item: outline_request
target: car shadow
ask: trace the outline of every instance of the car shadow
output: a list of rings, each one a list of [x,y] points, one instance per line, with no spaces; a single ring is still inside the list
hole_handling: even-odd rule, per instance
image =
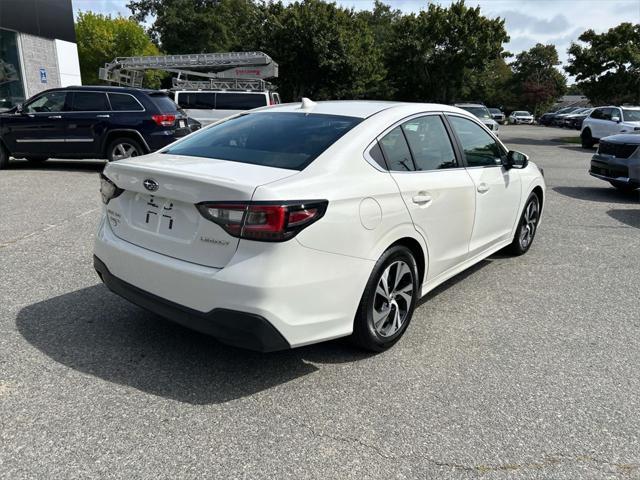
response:
[[[19,332],[29,343],[57,362],[79,371],[105,380],[177,401],[194,404],[222,403],[254,394],[303,377],[319,370],[310,362],[329,363],[353,362],[372,357],[372,353],[357,350],[343,341],[334,341],[296,349],[265,354],[226,346],[205,335],[189,330],[137,307],[110,292],[102,283],[27,306],[18,313],[16,324]]]
[[[101,172],[104,168],[106,164],[104,160],[95,159],[91,160],[75,160],[53,159],[49,159],[40,163],[34,163],[19,159],[12,159],[8,165],[8,170],[43,171],[49,170],[54,171],[85,172]]]
[[[613,209],[606,212],[610,217],[620,222],[632,227],[640,229],[640,209]]]
[[[640,199],[640,191],[630,192],[619,191],[613,187],[581,187],[559,186],[552,189],[562,195],[576,199],[598,202],[609,203],[622,203],[620,204],[637,203]]]

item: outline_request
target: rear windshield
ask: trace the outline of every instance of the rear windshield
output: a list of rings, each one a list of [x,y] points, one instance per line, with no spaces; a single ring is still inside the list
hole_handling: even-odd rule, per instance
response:
[[[267,100],[266,95],[262,94],[240,93],[216,93],[216,109],[223,110],[248,110],[259,107],[266,106],[267,104]]]
[[[165,94],[160,93],[156,94],[149,95],[154,103],[162,113],[174,112],[178,111],[178,107],[174,101]]]
[[[302,170],[337,140],[363,119],[354,117],[286,112],[262,112],[241,115],[199,132],[163,151],[165,153],[225,160],[295,170]]]

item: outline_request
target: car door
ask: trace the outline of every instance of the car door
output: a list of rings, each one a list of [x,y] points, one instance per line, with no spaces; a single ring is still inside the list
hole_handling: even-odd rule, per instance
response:
[[[501,161],[507,153],[503,146],[489,133],[474,120],[448,113],[447,118],[457,139],[465,160],[466,168],[474,183],[476,200],[475,216],[469,251],[470,258],[506,240],[510,240],[519,209],[521,197],[521,178],[518,170],[504,168]]]
[[[70,110],[67,114],[68,123],[67,135],[68,151],[75,156],[99,156],[101,145],[101,141],[109,125],[111,114],[110,106],[105,92],[95,91],[71,91]]]
[[[388,168],[400,191],[417,231],[424,237],[428,247],[428,263],[427,280],[432,280],[467,259],[469,243],[472,231],[475,205],[474,185],[469,175],[459,162],[442,117],[438,114],[427,114],[409,119],[387,131],[379,140]]]
[[[67,92],[58,90],[43,93],[24,105],[21,113],[12,118],[6,131],[4,139],[8,144],[10,150],[21,154],[54,157],[65,152]]]
[[[593,117],[595,119],[592,123],[592,137],[599,139],[608,136],[612,123],[611,119],[612,115],[612,108],[600,108],[596,110],[598,111],[597,115]]]
[[[606,136],[613,135],[620,133],[621,127],[620,123],[622,122],[622,112],[620,108],[611,108],[611,115],[610,120],[607,125],[607,132]]]

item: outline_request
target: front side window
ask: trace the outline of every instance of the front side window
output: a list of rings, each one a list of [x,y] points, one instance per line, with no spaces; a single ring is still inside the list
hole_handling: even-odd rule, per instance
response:
[[[166,154],[174,154],[216,159],[296,170],[302,170],[347,132],[363,120],[359,118],[344,116],[287,112],[262,112],[242,115],[230,119],[210,128],[202,130],[163,151]]]
[[[413,119],[403,124],[402,126],[409,145],[413,154],[416,170],[425,171],[458,167],[453,148],[446,130],[440,117],[436,115],[431,115]]]
[[[502,150],[495,140],[481,127],[472,121],[461,117],[453,116],[448,116],[449,121],[459,139],[463,149],[467,164],[469,167],[501,165]]]
[[[411,171],[415,170],[412,159],[411,153],[404,134],[400,126],[393,129],[379,140],[386,159],[389,170],[394,171]]]
[[[60,112],[64,111],[66,102],[67,92],[61,91],[57,91],[44,94],[28,104],[24,108],[25,113],[41,113]]]
[[[85,111],[89,112],[100,111],[106,111],[110,110],[106,94],[98,92],[73,92],[71,111]]]
[[[613,109],[611,108],[605,108],[601,110],[602,113],[602,117],[600,117],[604,120],[610,120],[612,119]]]

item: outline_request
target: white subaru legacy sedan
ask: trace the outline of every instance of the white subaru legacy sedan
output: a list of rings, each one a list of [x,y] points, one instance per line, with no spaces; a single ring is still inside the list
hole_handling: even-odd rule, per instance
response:
[[[545,183],[540,170],[522,153],[508,150],[476,117],[459,108],[444,105],[359,101],[301,102],[242,113],[190,135],[155,153],[108,164],[100,178],[104,212],[95,243],[94,267],[108,288],[130,301],[161,316],[213,336],[225,343],[263,351],[279,350],[346,336],[365,349],[380,351],[392,346],[406,331],[419,298],[448,279],[504,247],[517,256],[528,251],[536,233],[545,199]]]

